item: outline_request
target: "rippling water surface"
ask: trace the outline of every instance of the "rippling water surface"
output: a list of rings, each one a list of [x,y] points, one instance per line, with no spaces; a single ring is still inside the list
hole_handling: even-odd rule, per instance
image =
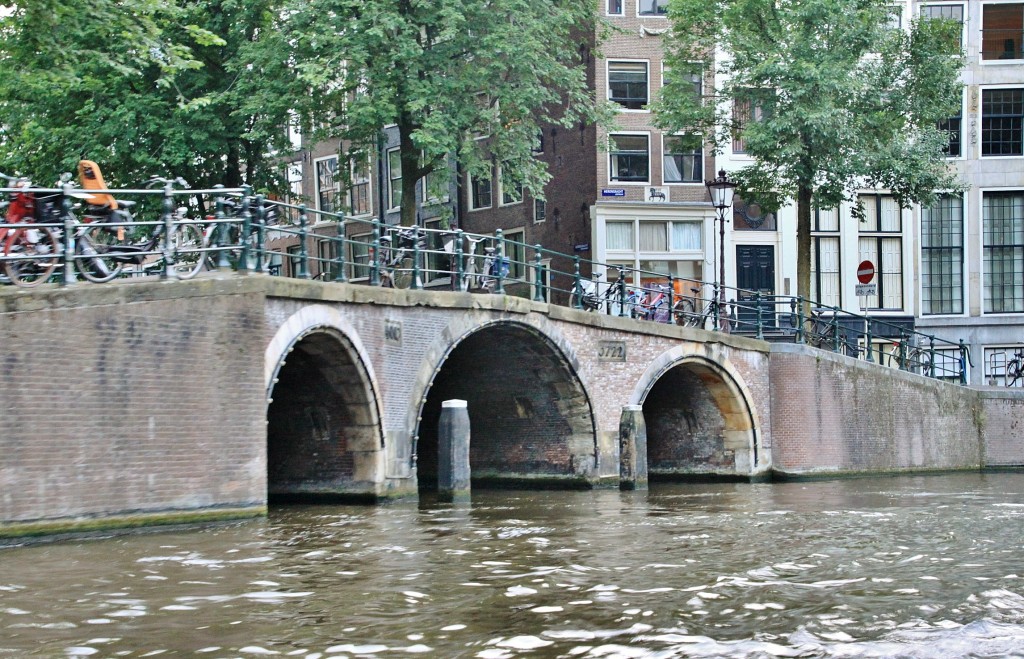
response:
[[[1024,474],[967,474],[778,484],[657,485],[649,492],[477,492],[467,505],[391,504],[378,507],[285,507],[272,509],[268,519],[199,529],[0,549],[0,655],[61,657],[178,656],[231,657],[288,656],[308,658],[374,656],[484,657],[989,657],[1024,656]]]

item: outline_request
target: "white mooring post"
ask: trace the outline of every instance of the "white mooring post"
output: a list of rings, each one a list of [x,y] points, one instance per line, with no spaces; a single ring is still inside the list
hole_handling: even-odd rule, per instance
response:
[[[641,405],[629,405],[622,408],[619,431],[620,465],[620,490],[648,490],[647,439],[646,426]]]
[[[469,453],[471,430],[466,400],[453,399],[442,402],[438,433],[438,500],[453,502],[469,500],[471,490],[470,479],[471,475]]]

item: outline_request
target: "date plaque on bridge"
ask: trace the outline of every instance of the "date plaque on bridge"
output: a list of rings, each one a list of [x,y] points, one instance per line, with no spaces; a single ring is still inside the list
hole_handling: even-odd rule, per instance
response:
[[[402,326],[399,321],[391,320],[385,320],[384,329],[384,336],[386,343],[397,345],[402,345]]]
[[[626,362],[626,346],[624,341],[600,341],[598,345],[598,360],[602,362]]]

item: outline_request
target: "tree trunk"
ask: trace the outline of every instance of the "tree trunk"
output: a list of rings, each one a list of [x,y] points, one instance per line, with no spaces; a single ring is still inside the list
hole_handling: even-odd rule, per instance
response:
[[[812,188],[808,185],[800,185],[797,194],[797,294],[805,299],[804,308],[805,317],[809,317],[809,302],[811,294],[811,228],[812,206]]]

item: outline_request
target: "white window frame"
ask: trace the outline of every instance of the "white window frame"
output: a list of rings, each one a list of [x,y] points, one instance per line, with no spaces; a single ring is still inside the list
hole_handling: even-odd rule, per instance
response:
[[[662,162],[662,176],[663,184],[667,186],[699,186],[703,187],[705,183],[703,179],[704,175],[705,145],[702,134],[696,133],[679,133],[667,134],[663,133],[661,136],[662,140],[661,148]],[[666,140],[680,137],[687,137],[689,136],[700,137],[700,160],[701,175],[695,180],[668,181],[666,175],[665,160],[668,154],[666,144]]]
[[[506,280],[515,281],[527,281],[529,269],[527,262],[528,256],[526,252],[525,235],[525,228],[519,228],[505,231],[502,234],[505,241],[504,257],[509,261],[509,273]],[[523,252],[521,260],[513,260],[510,254],[510,241],[514,241],[522,245]],[[516,268],[522,268],[523,272],[517,276]]]
[[[922,11],[925,7],[933,8],[936,7],[952,7],[959,6],[962,10],[960,45],[961,51],[966,51],[967,45],[967,36],[966,29],[968,18],[969,7],[963,2],[929,2],[925,3],[919,3],[917,7],[917,14],[918,18],[924,18]]]
[[[334,201],[332,210],[326,212],[340,212],[337,207],[339,204],[341,193],[340,181],[338,175],[338,157],[336,154],[315,159],[313,165],[313,172],[316,206],[316,210],[323,211],[321,200],[322,191],[319,170],[320,163],[326,162],[331,160],[335,160],[333,180]]]
[[[524,200],[524,193],[522,185],[519,185],[518,194],[518,198],[511,198],[506,202],[506,186],[502,166],[497,166],[497,178],[499,186],[498,194],[497,198],[499,207],[503,207],[522,204]],[[492,204],[494,191],[492,182]]]
[[[1010,187],[1006,188],[979,188],[977,198],[978,202],[977,213],[980,236],[977,255],[981,280],[980,297],[981,316],[996,316],[1020,317],[1024,312],[1016,311],[986,311],[986,293],[985,278],[988,273],[985,264],[985,194],[992,194],[1007,193],[1024,195],[1024,187]]]
[[[533,213],[532,217],[534,225],[535,224],[545,223],[547,217],[546,200],[535,198],[533,200]],[[538,213],[538,208],[542,209],[542,213]]]
[[[651,135],[649,131],[618,131],[609,134],[608,154],[607,167],[607,179],[610,184],[618,186],[645,186],[651,184],[652,162]],[[616,152],[613,144],[615,136],[641,136],[645,138],[647,142],[647,176],[645,180],[620,180],[612,177],[614,169],[612,165]]]
[[[388,211],[393,211],[401,207],[401,183],[402,179],[400,153],[400,147],[387,149],[385,153],[386,159],[387,191],[388,195],[387,197]],[[399,171],[399,175],[397,178],[393,176],[392,159],[393,154],[398,155]],[[399,187],[396,192],[394,185],[397,180]],[[398,204],[393,204],[397,192]]]
[[[667,18],[667,13],[641,13],[641,4],[647,0],[637,0],[636,7],[636,16],[643,18],[659,18],[663,19]],[[652,6],[656,7],[659,2],[665,5],[667,11],[668,0],[649,0],[652,3]]]
[[[1024,79],[1020,82],[1009,84],[987,85],[979,86],[978,93],[978,120],[977,141],[975,145],[977,149],[978,158],[988,161],[993,160],[1017,159],[1024,158],[1024,155],[984,155],[982,152],[985,116],[984,111],[984,91],[1003,89],[1019,89],[1024,90]],[[1024,136],[1022,136],[1022,154],[1024,154]]]
[[[610,5],[613,0],[605,0],[604,4],[605,6],[605,16],[620,17],[625,16],[625,8],[626,0],[617,0],[619,7],[619,12],[615,13],[610,11]]]
[[[1019,65],[1024,62],[1024,53],[1021,57],[1009,59],[984,59],[983,54],[985,24],[984,26],[985,8],[989,6],[1002,5],[1024,5],[1021,0],[991,0],[982,2],[978,16],[979,24],[978,31],[979,37],[977,62],[982,66]],[[1018,52],[1024,51],[1024,44],[1017,44]],[[1022,11],[1024,11],[1024,6],[1022,6]]]
[[[652,101],[652,81],[650,61],[642,59],[618,58],[606,60],[605,73],[605,77],[606,99],[615,106],[616,111],[628,113],[650,113],[650,105]],[[612,99],[612,93],[610,80],[612,64],[643,64],[645,73],[646,85],[646,98],[641,108],[629,108]]]
[[[352,187],[349,191],[349,206],[353,216],[363,216],[373,214],[373,209],[372,162],[368,153],[364,156],[366,160],[365,164],[366,172],[365,181],[356,178],[357,165],[354,161],[350,163],[350,179],[352,183]],[[366,185],[368,203],[366,212],[356,214],[355,210],[353,193],[356,185]]]
[[[450,182],[450,176],[449,161],[446,155],[440,168],[423,177],[420,182],[421,186],[423,200],[428,203],[446,203],[450,200],[449,185],[444,186],[445,193],[440,197],[432,196],[430,192],[428,183],[431,176],[445,176],[446,183]]]
[[[495,189],[493,171],[492,175],[485,178],[490,182],[489,189],[490,203],[487,205],[476,206],[475,201],[474,180],[484,180],[483,177],[477,177],[470,173],[466,173],[466,185],[468,208],[469,212],[490,209],[494,207]]]

